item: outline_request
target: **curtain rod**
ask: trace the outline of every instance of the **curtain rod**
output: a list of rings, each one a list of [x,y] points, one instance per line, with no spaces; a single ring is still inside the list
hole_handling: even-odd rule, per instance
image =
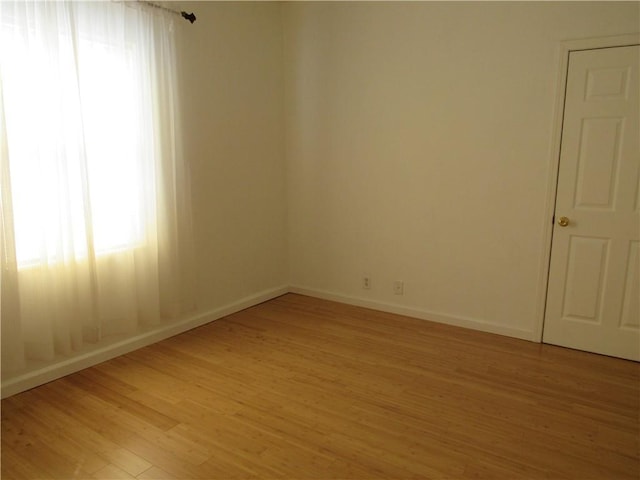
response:
[[[184,11],[179,11],[168,8],[146,0],[134,0],[138,3],[140,3],[151,7],[166,11],[176,15],[180,15],[187,20],[192,24],[196,21],[196,17],[194,13],[187,13]]]

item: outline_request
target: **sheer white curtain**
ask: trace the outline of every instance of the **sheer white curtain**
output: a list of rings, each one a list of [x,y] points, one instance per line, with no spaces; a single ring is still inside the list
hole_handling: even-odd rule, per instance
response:
[[[191,276],[189,186],[187,171],[180,154],[172,16],[144,7],[110,2],[0,2],[0,193],[2,375],[24,368],[28,360],[51,360],[111,334],[129,333],[177,317],[193,308]]]

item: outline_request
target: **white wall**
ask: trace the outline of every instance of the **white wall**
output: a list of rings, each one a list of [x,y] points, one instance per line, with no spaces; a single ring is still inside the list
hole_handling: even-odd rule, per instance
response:
[[[296,290],[535,340],[542,320],[549,211],[555,106],[559,64],[558,45],[563,40],[639,31],[639,3],[471,2],[351,3],[288,3],[285,10],[285,78],[289,211],[290,278]],[[393,296],[392,281],[404,280],[404,296]],[[360,288],[363,274],[372,276],[372,290]]]
[[[193,26],[186,22],[179,25],[179,51],[186,152],[192,168],[194,219],[198,268],[198,306],[200,311],[207,311],[265,290],[287,286],[286,200],[284,150],[281,5],[276,3],[209,2],[180,2],[179,7],[198,16]]]

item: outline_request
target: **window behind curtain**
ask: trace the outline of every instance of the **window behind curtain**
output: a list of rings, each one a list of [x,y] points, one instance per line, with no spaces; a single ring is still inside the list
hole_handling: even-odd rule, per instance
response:
[[[115,24],[98,27],[91,21],[79,21],[77,16],[56,15],[57,37],[53,45],[49,36],[40,34],[38,23],[12,24],[10,18],[4,18],[0,39],[3,46],[2,77],[13,199],[15,237],[18,264],[22,267],[40,263],[62,261],[61,251],[72,251],[76,258],[85,258],[90,248],[99,254],[144,244],[144,223],[154,219],[145,217],[146,190],[152,189],[155,181],[154,166],[153,114],[148,80],[141,69],[152,56],[147,44],[127,39],[123,31],[127,26]]]
[[[113,334],[133,334],[142,327],[177,318],[193,308],[189,179],[187,168],[180,154],[175,51],[171,16],[141,6],[113,2],[0,2],[0,199],[2,372],[19,371],[31,359],[50,360]]]

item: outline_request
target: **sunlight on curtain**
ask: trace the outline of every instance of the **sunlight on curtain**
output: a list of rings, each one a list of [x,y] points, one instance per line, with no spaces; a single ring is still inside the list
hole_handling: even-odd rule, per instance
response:
[[[191,289],[189,185],[186,168],[181,161],[177,115],[175,52],[173,42],[173,18],[159,12],[114,2],[18,2],[0,2],[0,127],[2,262],[2,373],[18,370],[30,359],[49,360],[81,348],[85,342],[95,342],[108,335],[135,332],[141,327],[176,317],[193,308]]]

